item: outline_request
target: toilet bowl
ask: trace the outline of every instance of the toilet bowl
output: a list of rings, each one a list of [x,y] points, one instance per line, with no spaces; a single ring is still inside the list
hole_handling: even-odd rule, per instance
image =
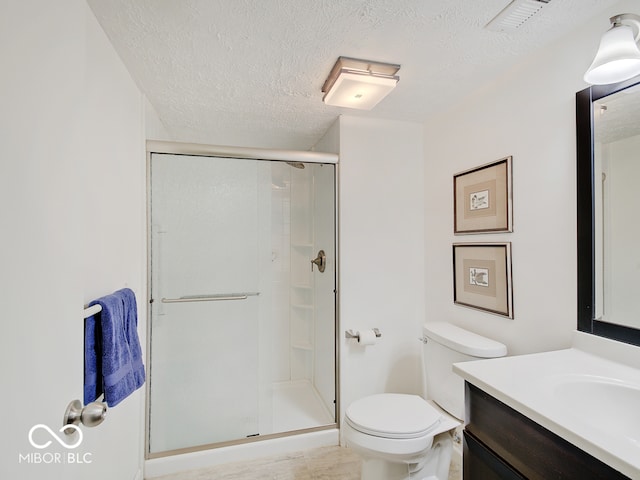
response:
[[[363,460],[361,480],[447,480],[453,446],[452,431],[462,424],[463,411],[459,407],[463,403],[464,389],[462,379],[453,374],[451,367],[454,362],[502,356],[506,355],[506,346],[442,321],[424,325],[424,358],[427,389],[426,400],[417,395],[390,393],[372,395],[355,401],[346,409],[342,429],[343,443],[361,456]],[[430,375],[440,383],[435,385],[428,380]]]
[[[439,469],[446,480],[451,456],[451,437],[448,433],[461,423],[457,419],[451,417],[434,405],[415,395],[389,393],[369,396],[353,402],[346,411],[342,432],[347,445],[364,458],[362,479],[372,480],[414,478],[442,478],[434,475]]]

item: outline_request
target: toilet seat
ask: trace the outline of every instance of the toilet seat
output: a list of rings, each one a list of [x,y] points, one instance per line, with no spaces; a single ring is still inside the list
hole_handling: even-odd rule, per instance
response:
[[[443,418],[439,412],[420,397],[416,395],[398,394],[377,394],[360,399],[352,403],[345,412],[345,421],[354,429],[364,434],[391,439],[414,439],[426,436],[439,425]]]

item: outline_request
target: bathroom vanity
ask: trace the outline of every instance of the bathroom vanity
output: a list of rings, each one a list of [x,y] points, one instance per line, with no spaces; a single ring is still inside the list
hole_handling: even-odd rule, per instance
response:
[[[573,348],[550,352],[455,364],[454,371],[465,379],[466,423],[464,433],[464,479],[471,479],[609,479],[640,478],[640,348],[577,332]]]
[[[594,479],[598,478],[612,480],[629,478],[523,415],[471,384],[466,383],[466,390],[468,421],[464,431],[464,478],[503,479],[542,479],[557,478]]]

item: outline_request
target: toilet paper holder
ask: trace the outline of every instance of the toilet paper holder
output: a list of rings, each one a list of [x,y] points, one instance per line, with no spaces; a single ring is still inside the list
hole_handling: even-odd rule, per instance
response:
[[[360,339],[360,332],[358,331],[354,331],[353,329],[349,329],[345,331],[345,338],[349,339],[352,338],[356,339],[358,342]],[[378,328],[373,328],[374,333],[377,338],[380,338],[382,335]]]

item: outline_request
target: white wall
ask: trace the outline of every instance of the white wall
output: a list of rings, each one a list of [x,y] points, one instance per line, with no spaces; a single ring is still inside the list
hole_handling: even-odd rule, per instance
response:
[[[384,392],[421,393],[421,344],[418,340],[425,317],[424,290],[424,239],[423,137],[422,126],[415,123],[341,116],[338,135],[333,127],[325,143],[328,148],[339,139],[340,162],[339,167],[339,243],[340,269],[339,278],[340,320],[339,333],[341,353],[340,380],[342,413],[353,400],[371,394]],[[362,347],[343,337],[346,329],[361,330],[378,327],[383,335],[377,345]]]
[[[340,146],[340,117],[338,117],[329,128],[322,137],[312,148],[313,151],[330,153],[339,154]]]
[[[0,285],[3,325],[0,365],[2,384],[2,443],[0,449],[0,478],[134,479],[142,463],[143,395],[141,390],[108,412],[105,422],[95,429],[86,429],[83,443],[73,451],[92,464],[59,463],[29,464],[18,457],[37,451],[27,442],[30,427],[42,423],[57,431],[67,405],[72,399],[83,399],[83,306],[90,300],[128,285],[139,296],[140,333],[145,332],[145,316],[144,171],[143,116],[142,97],[83,0],[8,0],[0,8],[0,57],[4,59],[0,85],[3,95],[0,123],[2,139],[2,173],[0,177],[0,217],[3,223],[0,256]],[[69,453],[43,431],[39,431],[36,440],[43,443],[52,439],[53,445],[39,453]]]
[[[443,319],[505,343],[511,355],[567,347],[576,326],[576,265],[575,92],[587,87],[581,78],[595,53],[601,33],[608,28],[608,18],[618,12],[633,11],[634,2],[626,1],[607,11],[534,58],[526,59],[497,78],[495,82],[464,98],[456,108],[425,125],[425,178],[427,230],[426,237],[426,303],[431,318]],[[513,248],[514,320],[508,319],[454,305],[452,300],[451,245],[455,242],[482,242],[486,241],[511,241]],[[457,172],[508,156],[513,155],[514,232],[509,234],[453,236],[452,177]]]
[[[144,103],[145,131],[146,138],[150,140],[159,140],[172,141],[173,137],[169,134],[167,129],[160,119],[155,108],[145,96]]]

